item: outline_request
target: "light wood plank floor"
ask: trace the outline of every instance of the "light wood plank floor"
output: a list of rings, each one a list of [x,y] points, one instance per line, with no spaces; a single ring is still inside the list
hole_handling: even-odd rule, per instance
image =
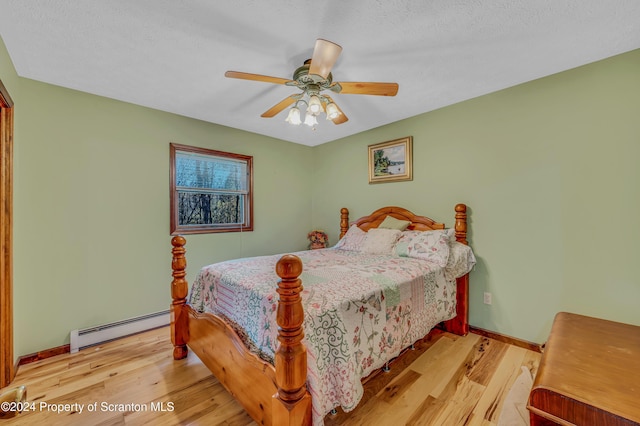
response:
[[[186,360],[173,361],[168,328],[161,328],[80,351],[76,354],[65,354],[20,367],[12,386],[27,385],[27,401],[33,403],[33,410],[25,412],[10,420],[0,420],[1,425],[142,425],[248,425],[253,423],[243,409],[224,389],[195,355],[190,353]],[[463,337],[436,331],[398,359],[390,372],[371,375],[365,397],[355,411],[326,416],[325,422],[328,426],[339,425],[495,425],[508,390],[519,374],[521,366],[527,366],[534,376],[540,360],[540,354],[473,334]]]

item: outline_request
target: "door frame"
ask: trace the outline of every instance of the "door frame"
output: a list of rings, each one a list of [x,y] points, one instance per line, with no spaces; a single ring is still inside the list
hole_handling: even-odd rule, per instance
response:
[[[5,387],[13,380],[15,373],[13,347],[13,247],[12,243],[13,233],[13,102],[1,80],[0,81],[0,343],[0,387]]]

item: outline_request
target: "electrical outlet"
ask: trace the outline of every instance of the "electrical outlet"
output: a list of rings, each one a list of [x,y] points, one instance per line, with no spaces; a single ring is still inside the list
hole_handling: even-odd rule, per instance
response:
[[[492,303],[492,294],[489,292],[484,292],[484,304],[491,305]]]

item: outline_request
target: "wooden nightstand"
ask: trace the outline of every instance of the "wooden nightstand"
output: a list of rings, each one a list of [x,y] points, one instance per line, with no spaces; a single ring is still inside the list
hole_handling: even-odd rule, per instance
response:
[[[531,426],[552,425],[623,426],[640,425],[640,327],[574,314],[561,312],[556,315],[529,398],[528,408],[531,414]]]

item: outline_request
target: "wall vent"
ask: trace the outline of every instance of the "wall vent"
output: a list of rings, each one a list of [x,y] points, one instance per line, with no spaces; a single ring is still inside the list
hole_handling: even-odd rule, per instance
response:
[[[170,314],[169,310],[162,311],[124,320],[98,326],[82,329],[78,329],[70,331],[70,352],[75,353],[84,348],[102,343],[133,334],[160,327],[165,326],[170,324]]]

